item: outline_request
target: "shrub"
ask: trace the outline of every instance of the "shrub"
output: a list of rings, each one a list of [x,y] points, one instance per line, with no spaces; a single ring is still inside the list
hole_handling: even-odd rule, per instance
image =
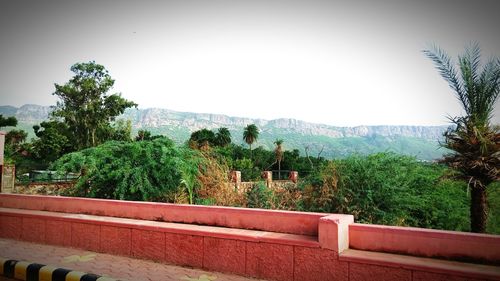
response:
[[[212,151],[202,152],[203,159],[203,163],[199,168],[199,173],[197,178],[200,185],[196,192],[196,203],[204,205],[236,206],[240,206],[244,205],[244,196],[238,193],[233,186],[229,183],[229,169],[224,158],[217,157],[217,154]]]
[[[258,182],[253,185],[246,193],[247,201],[247,207],[252,208],[264,208],[268,209],[272,207],[272,203],[273,191],[268,188],[264,182]]]
[[[169,201],[173,198],[186,197],[181,194],[185,192],[192,198],[199,166],[202,160],[201,156],[195,151],[185,148],[177,148],[172,141],[166,138],[159,138],[152,141],[132,142],[124,142],[110,141],[96,147],[65,155],[55,162],[52,168],[62,173],[75,172],[81,174],[74,187],[69,191],[69,195],[89,197],[128,200],[161,201]]]
[[[419,162],[415,158],[391,153],[380,153],[367,156],[354,155],[342,160],[336,160],[324,165],[316,172],[307,177],[301,185],[303,195],[300,205],[301,210],[312,211],[353,214],[357,222],[378,224],[408,226],[468,231],[468,203],[465,184],[450,179],[449,170],[442,165]]]
[[[282,187],[278,188],[274,188],[272,191],[272,202],[271,209],[288,210],[299,210],[300,206],[299,205],[301,201],[302,193],[300,189],[298,188],[297,184],[290,182],[285,182],[287,183],[282,183]]]
[[[467,230],[468,210],[468,203],[464,184],[448,179],[446,167],[436,164],[418,162],[415,158],[391,153],[380,153],[364,157],[360,156],[352,156],[337,162],[339,170],[339,188],[334,197],[332,211],[353,214],[358,222],[457,230]]]
[[[331,212],[333,209],[333,202],[335,194],[337,190],[339,177],[336,164],[333,162],[329,162],[307,177],[306,180],[301,183],[300,187],[302,191],[302,199],[300,205],[300,209],[315,212]]]

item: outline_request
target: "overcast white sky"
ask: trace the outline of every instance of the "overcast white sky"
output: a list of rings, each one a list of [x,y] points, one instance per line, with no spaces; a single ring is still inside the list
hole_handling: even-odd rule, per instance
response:
[[[460,106],[451,90],[421,51],[434,42],[455,57],[473,39],[481,44],[484,57],[500,56],[500,29],[499,1],[405,0],[383,1],[275,1],[271,0],[235,1],[191,1],[187,0],[169,1],[36,1],[0,0],[0,105],[19,106],[26,103],[55,105],[54,83],[65,83],[72,75],[69,69],[73,63],[93,60],[105,66],[116,81],[114,91],[139,104],[140,108],[154,107],[193,112],[219,113],[234,116],[271,119],[284,117],[341,126],[370,125],[447,125],[446,115],[461,115]],[[499,112],[493,120],[499,124]]]

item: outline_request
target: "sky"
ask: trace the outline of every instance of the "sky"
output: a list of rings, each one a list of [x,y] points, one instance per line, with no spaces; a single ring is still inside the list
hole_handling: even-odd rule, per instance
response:
[[[179,111],[226,114],[232,116],[269,119],[288,118],[339,126],[378,125],[448,125],[447,117],[464,114],[454,94],[422,51],[435,44],[443,48],[455,59],[472,40],[480,43],[484,59],[500,55],[499,0],[457,1],[448,0],[332,1],[309,0],[299,1],[254,0],[250,1],[227,0],[103,1],[50,0],[38,1],[0,0],[0,105],[19,106],[25,104],[55,105],[57,99],[54,95],[54,83],[63,84],[71,78],[70,66],[76,63],[92,61],[104,65],[116,82],[112,91],[139,104],[139,108],[166,108]],[[500,123],[500,107],[497,102],[494,123]]]

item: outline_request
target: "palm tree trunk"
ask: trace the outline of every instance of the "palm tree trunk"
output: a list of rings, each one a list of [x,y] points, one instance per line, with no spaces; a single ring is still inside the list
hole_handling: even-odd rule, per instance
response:
[[[281,173],[280,162],[282,161],[278,161],[278,179],[281,180]]]
[[[486,188],[481,187],[471,187],[471,203],[470,207],[471,223],[471,232],[480,233],[485,233],[486,229],[487,213]]]

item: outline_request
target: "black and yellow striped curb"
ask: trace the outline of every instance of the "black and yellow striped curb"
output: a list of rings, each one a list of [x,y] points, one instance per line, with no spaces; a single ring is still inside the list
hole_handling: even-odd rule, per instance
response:
[[[120,281],[115,279],[87,273],[49,266],[36,263],[31,263],[23,261],[19,261],[0,257],[0,276],[4,276],[8,278],[12,278],[25,281]]]

